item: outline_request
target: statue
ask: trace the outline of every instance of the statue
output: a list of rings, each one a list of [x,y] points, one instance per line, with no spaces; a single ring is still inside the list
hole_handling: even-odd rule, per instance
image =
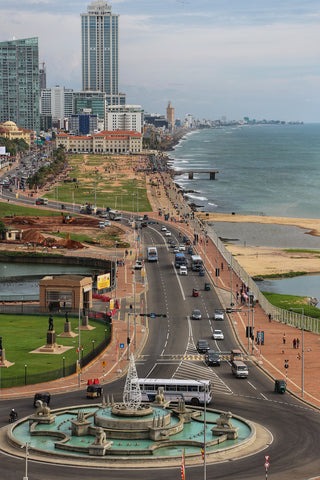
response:
[[[96,435],[94,443],[94,445],[104,445],[106,442],[106,434],[102,428],[100,426],[96,431]]]
[[[50,416],[50,409],[45,402],[40,401],[42,400],[37,400],[36,403],[37,410],[36,413],[37,416],[42,416],[46,417]]]
[[[233,428],[233,424],[232,426],[231,421],[232,416],[231,412],[225,412],[220,415],[220,418],[217,418],[216,423],[218,427],[223,428]]]
[[[48,330],[51,331],[55,330],[54,329],[53,324],[53,319],[51,315],[50,314],[49,321],[49,326]]]

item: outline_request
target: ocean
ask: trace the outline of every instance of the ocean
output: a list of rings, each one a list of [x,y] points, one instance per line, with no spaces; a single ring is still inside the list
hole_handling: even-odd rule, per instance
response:
[[[186,190],[192,190],[196,193],[189,194],[189,201],[202,207],[198,209],[213,212],[247,214],[310,218],[319,218],[320,166],[320,124],[304,124],[302,125],[261,125],[232,127],[198,130],[186,135],[169,155],[170,163],[175,170],[194,169],[211,169],[219,171],[214,181],[209,179],[209,174],[195,174],[194,179],[189,181],[187,174],[177,175],[174,181]]]

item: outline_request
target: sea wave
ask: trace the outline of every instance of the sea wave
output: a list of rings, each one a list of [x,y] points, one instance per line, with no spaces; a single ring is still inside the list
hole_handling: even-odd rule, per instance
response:
[[[185,195],[189,198],[190,198],[201,201],[207,201],[208,199],[207,197],[199,196],[194,194],[188,193]]]

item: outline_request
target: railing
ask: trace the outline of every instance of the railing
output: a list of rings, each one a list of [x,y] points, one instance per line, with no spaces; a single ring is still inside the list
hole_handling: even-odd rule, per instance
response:
[[[314,333],[320,334],[320,320],[295,312],[282,309],[275,306],[270,303],[261,292],[255,282],[245,270],[237,261],[227,249],[217,235],[212,227],[206,226],[206,228],[208,235],[219,251],[219,255],[223,256],[224,259],[238,277],[249,289],[258,301],[261,307],[266,314],[271,314],[272,318],[277,321],[300,329],[303,327],[304,329]]]

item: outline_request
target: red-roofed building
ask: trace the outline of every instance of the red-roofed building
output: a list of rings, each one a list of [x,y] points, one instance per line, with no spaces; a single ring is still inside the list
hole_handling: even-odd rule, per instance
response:
[[[86,152],[96,154],[105,154],[128,153],[126,152],[135,153],[140,153],[142,150],[142,134],[135,131],[123,131],[118,130],[114,131],[104,131],[88,136],[74,136],[63,133],[56,134],[56,147],[62,144],[65,148],[66,152],[73,153],[79,153]]]

